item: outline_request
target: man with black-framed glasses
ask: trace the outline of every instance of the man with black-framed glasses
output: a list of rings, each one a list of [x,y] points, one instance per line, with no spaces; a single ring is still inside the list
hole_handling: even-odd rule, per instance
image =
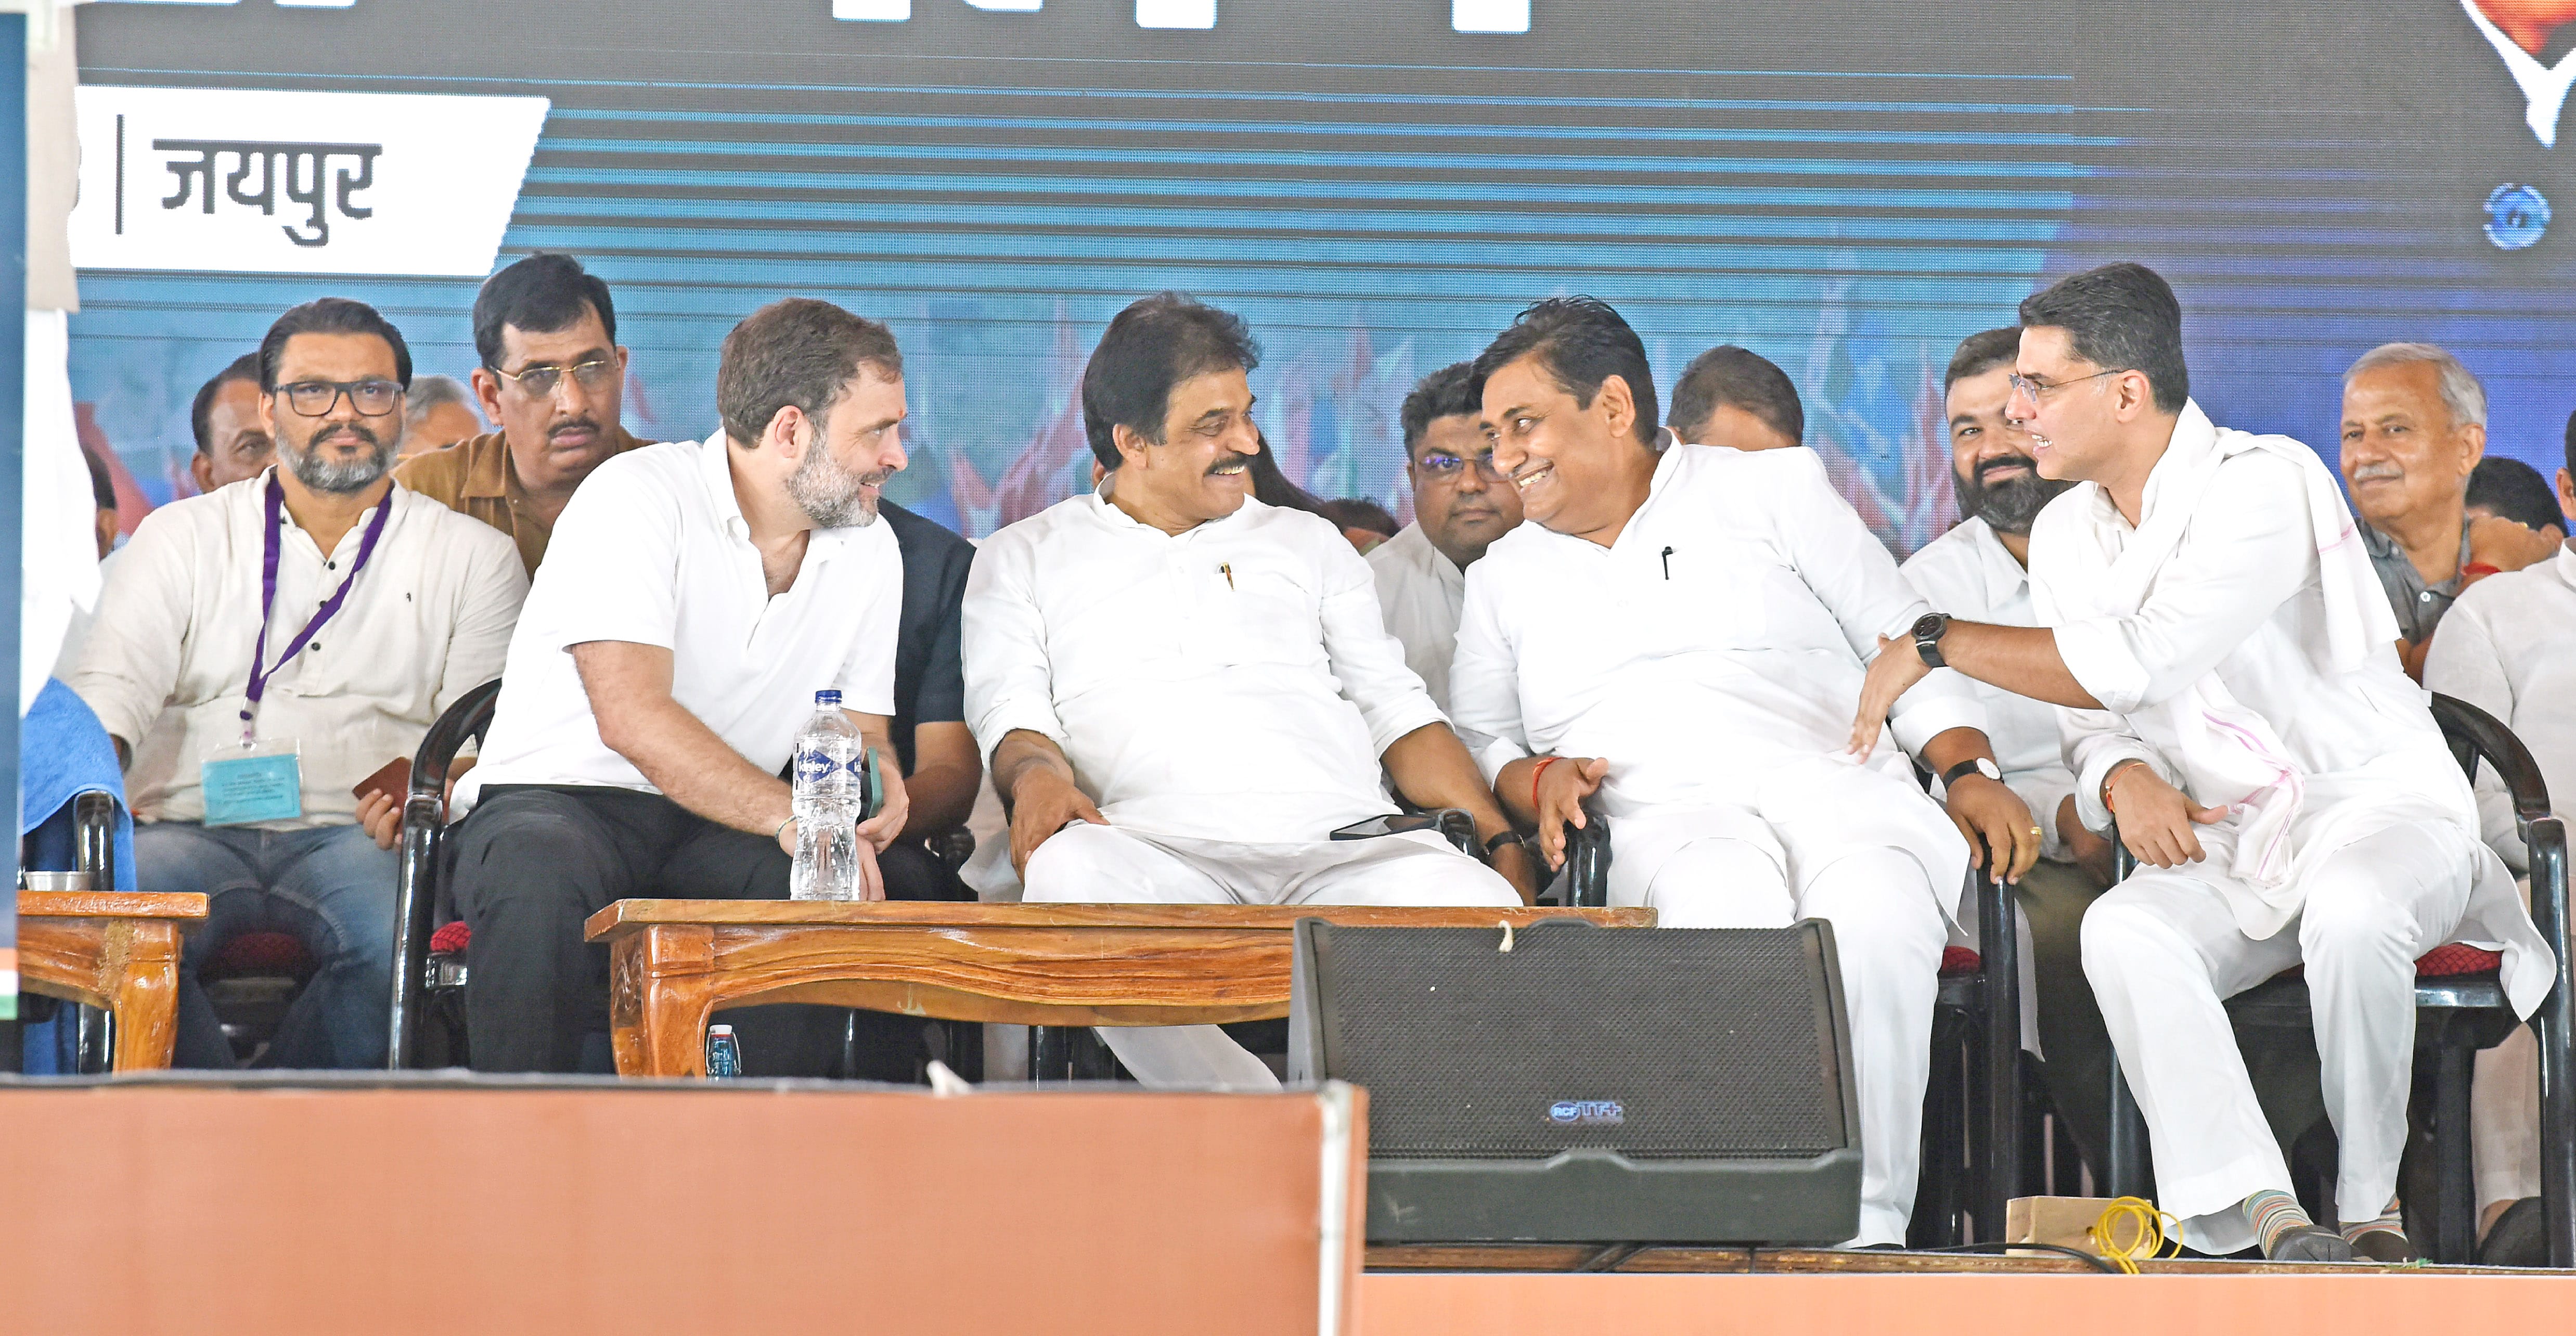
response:
[[[582,481],[605,460],[644,445],[619,423],[628,351],[617,344],[614,306],[607,285],[568,255],[540,252],[503,268],[485,282],[474,305],[472,323],[480,365],[471,375],[476,399],[497,430],[404,460],[395,475],[402,484],[511,536],[531,577],[543,558],[555,522]]]
[[[1480,558],[1490,544],[1522,522],[1521,500],[1493,466],[1491,447],[1468,364],[1462,361],[1426,375],[1406,397],[1400,412],[1415,519],[1367,555],[1386,628],[1404,647],[1406,664],[1421,678],[1435,703],[1447,709],[1449,676],[1464,599],[1464,569]]]
[[[371,307],[328,297],[290,310],[270,330],[257,354],[261,427],[275,439],[275,465],[261,474],[155,510],[123,549],[69,685],[92,707],[128,761],[148,732],[171,764],[130,767],[138,882],[148,891],[208,894],[209,920],[186,944],[180,989],[179,1066],[231,1066],[232,1056],[194,977],[199,964],[243,932],[283,932],[301,939],[319,966],[257,1061],[266,1066],[367,1068],[385,1063],[401,783],[383,768],[415,753],[428,728],[460,694],[499,674],[528,582],[508,540],[409,490],[390,478],[412,364],[400,332]]]

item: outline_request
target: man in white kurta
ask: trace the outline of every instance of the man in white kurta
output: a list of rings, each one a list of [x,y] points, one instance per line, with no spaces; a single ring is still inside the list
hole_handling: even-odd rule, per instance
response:
[[[1235,317],[1168,294],[1136,303],[1111,323],[1086,376],[1085,417],[1108,493],[1073,497],[997,533],[979,549],[962,606],[967,715],[1013,817],[1013,850],[1028,901],[1516,906],[1523,899],[1505,878],[1427,831],[1334,842],[1334,829],[1397,812],[1379,766],[1421,807],[1467,809],[1499,864],[1527,876],[1511,827],[1381,621],[1367,566],[1327,520],[1251,500],[1247,467],[1257,447],[1246,375],[1258,354]],[[1155,1085],[1272,1086],[1270,1070],[1211,1026],[1102,1029],[1102,1037],[1136,1077]]]
[[[2564,547],[2549,561],[2475,581],[2461,594],[2433,640],[2423,668],[2427,688],[2479,707],[2504,722],[2534,755],[2562,821],[2576,814],[2576,552]],[[2474,1162],[2484,1241],[2478,1258],[2500,1264],[2546,1265],[2546,1242],[2536,1196],[2540,1192],[2538,1050],[2530,1029],[2522,1028],[2477,1057],[2472,1110]],[[2509,795],[2488,769],[2482,768],[2475,789],[2484,841],[2517,873],[2528,872],[2528,860]],[[2562,503],[2571,490],[2570,473],[2559,474]]]
[[[2121,837],[2146,865],[2094,904],[2083,925],[2083,963],[2150,1131],[2159,1206],[2181,1218],[2186,1244],[2221,1254],[2260,1244],[2267,1256],[2316,1260],[2403,1255],[2393,1207],[2414,1037],[2413,960],[2453,939],[2504,950],[2507,992],[2526,1015],[2547,988],[2547,954],[2500,863],[2478,840],[2468,785],[2395,654],[2395,624],[2331,471],[2300,442],[2218,429],[2186,396],[2178,302],[2153,271],[2124,263],[2073,277],[2024,303],[2015,399],[2043,475],[2080,481],[2039,516],[2030,562],[2041,631],[1955,621],[1916,629],[1917,656],[1881,655],[1863,698],[1863,739],[1873,710],[1936,663],[2059,705],[2080,816],[2098,832],[2119,814]],[[2235,1044],[2223,999],[2304,963],[2328,1108],[2340,1138],[2339,1232],[2306,1219]]]
[[[1527,477],[1525,522],[1472,567],[1452,686],[1453,716],[1507,805],[1537,825],[1553,856],[1572,797],[1609,825],[1611,904],[1654,906],[1664,927],[1773,927],[1812,917],[1832,923],[1851,1025],[1864,1161],[1857,1244],[1900,1243],[1911,1213],[1938,967],[1969,867],[1969,846],[1891,745],[1860,761],[1842,755],[1847,712],[1879,635],[1904,628],[1928,610],[1806,448],[1745,452],[1675,442],[1656,454],[1631,382],[1652,388],[1639,345],[1628,372],[1569,389],[1550,361],[1572,340],[1635,340],[1610,308],[1578,300],[1537,306],[1481,359],[1488,419],[1503,425],[1496,462]],[[1974,763],[1986,756],[1980,707],[1955,677],[1910,694],[1896,715],[1899,740],[1920,754],[1944,734],[1966,772],[1956,787],[2009,807],[1997,843],[2035,855],[2036,834],[2019,802]]]
[[[1404,401],[1400,413],[1415,520],[1366,555],[1387,629],[1403,646],[1406,664],[1420,677],[1435,703],[1446,709],[1448,680],[1464,598],[1464,573],[1497,538],[1522,522],[1520,500],[1495,469],[1468,363],[1456,363],[1425,376]]]

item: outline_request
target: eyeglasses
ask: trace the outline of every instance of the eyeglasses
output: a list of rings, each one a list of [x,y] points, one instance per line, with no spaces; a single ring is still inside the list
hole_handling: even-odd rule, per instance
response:
[[[1439,451],[1433,451],[1422,456],[1414,466],[1421,474],[1446,481],[1456,478],[1468,467],[1469,461],[1455,454]],[[1495,464],[1492,452],[1488,450],[1477,455],[1473,462],[1478,474],[1487,482],[1502,482],[1507,475]]]
[[[344,394],[358,414],[376,418],[391,413],[404,391],[399,384],[390,380],[370,379],[353,382],[303,381],[280,386],[276,392],[284,396],[295,412],[305,417],[318,418],[326,416],[335,409]]]
[[[612,359],[594,359],[567,367],[551,364],[541,364],[528,367],[516,375],[495,369],[494,374],[512,383],[526,395],[535,399],[547,399],[552,397],[568,371],[583,390],[596,393],[608,387],[617,369]]]
[[[2123,373],[2131,368],[2116,368],[2056,383],[2042,382],[2013,373],[2008,375],[2011,396],[2027,397],[2035,408],[2048,395],[2077,383]]]

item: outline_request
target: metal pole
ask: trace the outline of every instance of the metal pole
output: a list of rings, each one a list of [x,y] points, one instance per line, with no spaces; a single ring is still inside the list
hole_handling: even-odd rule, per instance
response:
[[[24,459],[24,353],[27,255],[26,14],[0,14],[0,246],[8,257],[0,266],[0,553],[0,666],[0,801],[15,821],[19,812],[20,661],[22,640]],[[15,1073],[23,1066],[17,1013],[18,990],[15,900],[18,868],[18,840],[9,840],[5,883],[11,892],[0,912],[0,1070]]]

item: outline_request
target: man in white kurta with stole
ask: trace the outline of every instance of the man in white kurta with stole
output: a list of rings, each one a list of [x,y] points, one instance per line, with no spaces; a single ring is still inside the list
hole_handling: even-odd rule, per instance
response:
[[[1112,321],[1084,374],[1085,432],[1106,472],[1102,492],[1069,499],[997,533],[978,551],[962,606],[967,716],[1011,814],[1011,853],[1028,901],[1509,906],[1524,902],[1512,883],[1427,830],[1335,842],[1334,829],[1397,812],[1379,768],[1420,807],[1467,810],[1497,869],[1535,890],[1516,832],[1381,622],[1368,567],[1329,521],[1252,500],[1248,464],[1259,447],[1247,378],[1259,355],[1240,319],[1170,292],[1136,302]],[[1154,1086],[1276,1087],[1268,1068],[1213,1026],[1103,1028],[1100,1035],[1137,1078]]]
[[[2255,1246],[2284,1261],[2409,1256],[2394,1198],[2414,1043],[2413,961],[2455,939],[2504,951],[2506,993],[2526,1016],[2547,989],[2550,960],[2502,865],[2480,841],[2469,786],[2395,654],[2395,623],[2330,470],[2300,442],[2219,429],[2188,399],[2177,301],[2160,276],[2122,263],[2071,277],[2024,302],[2012,415],[2027,420],[2040,473],[2080,481],[2039,517],[2030,562],[2040,629],[1929,619],[1913,633],[1918,654],[1885,653],[1873,664],[1853,745],[1872,740],[1885,705],[1936,665],[2059,705],[2081,818],[2097,832],[2112,825],[2145,867],[2096,902],[2083,923],[2083,961],[2129,1082],[2149,1122],[2159,1206],[2182,1218],[2185,1243],[2218,1254]],[[2238,1053],[2222,999],[2304,964],[2328,1109],[2340,1139],[2339,1230],[2307,1219]]]
[[[1952,780],[1952,814],[1927,798],[1894,746],[1858,763],[1842,754],[1846,720],[1878,638],[1929,611],[1805,448],[1749,452],[1674,442],[1657,452],[1652,380],[1641,341],[1606,304],[1575,297],[1535,305],[1477,361],[1498,467],[1514,475],[1528,519],[1469,569],[1466,606],[1451,683],[1453,716],[1516,819],[1535,825],[1551,862],[1562,862],[1564,822],[1588,823],[1587,798],[1609,824],[1611,903],[1654,906],[1664,927],[1769,927],[1813,916],[1832,923],[1851,1023],[1864,1156],[1859,1245],[1902,1242],[1911,1212],[1938,966],[1971,862],[1967,828],[2016,875],[2037,856],[2038,832],[2025,807],[1998,779],[1969,684],[1953,678],[1910,694],[1897,711],[1898,740]]]

